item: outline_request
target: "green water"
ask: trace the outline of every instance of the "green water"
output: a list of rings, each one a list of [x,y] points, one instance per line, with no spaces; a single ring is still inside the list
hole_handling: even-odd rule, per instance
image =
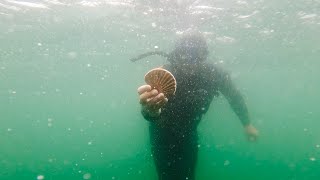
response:
[[[313,180],[320,179],[320,113],[319,109],[320,95],[320,61],[320,0],[298,1],[265,1],[261,0],[249,1],[179,1],[175,3],[150,1],[69,1],[65,0],[25,1],[1,0],[0,5],[0,180],[44,179],[61,180],[85,179],[154,180],[157,176],[151,155],[148,134],[148,123],[141,117],[136,88],[144,83],[143,76],[150,69],[166,63],[159,57],[148,58],[136,63],[129,62],[129,58],[157,47],[165,51],[171,51],[177,33],[193,25],[205,33],[210,47],[210,59],[231,72],[233,80],[246,98],[253,124],[260,130],[259,142],[251,143],[246,140],[240,122],[223,97],[215,99],[199,127],[199,156],[196,174],[197,180],[221,180],[238,179]]]

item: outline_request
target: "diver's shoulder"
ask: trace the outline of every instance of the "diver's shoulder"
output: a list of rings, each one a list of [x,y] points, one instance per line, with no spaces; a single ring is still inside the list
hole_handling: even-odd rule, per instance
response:
[[[210,72],[211,76],[213,76],[219,79],[224,79],[228,77],[230,73],[223,67],[222,66],[221,64],[213,62],[214,61],[207,61],[205,66],[207,67]]]

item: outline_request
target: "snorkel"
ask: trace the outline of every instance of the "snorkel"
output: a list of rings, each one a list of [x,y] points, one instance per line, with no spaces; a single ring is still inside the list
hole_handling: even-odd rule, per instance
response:
[[[158,55],[166,58],[171,64],[176,65],[180,65],[182,64],[187,65],[191,65],[198,64],[206,60],[208,53],[208,47],[206,41],[204,37],[201,33],[197,31],[195,32],[193,31],[189,32],[187,31],[182,34],[180,38],[176,42],[174,50],[172,52],[168,53],[161,51],[153,51],[142,54],[134,58],[130,59],[133,63],[141,59],[154,55]]]

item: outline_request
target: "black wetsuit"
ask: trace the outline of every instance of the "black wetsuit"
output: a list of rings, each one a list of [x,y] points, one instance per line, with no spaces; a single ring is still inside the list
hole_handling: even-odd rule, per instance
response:
[[[221,93],[226,97],[234,111],[237,114],[243,125],[249,124],[248,112],[243,98],[239,92],[232,83],[228,74],[210,63],[204,62],[196,69],[194,74],[187,74],[183,73],[173,65],[165,65],[164,68],[168,70],[175,76],[177,83],[177,89],[175,95],[169,98],[168,102],[162,109],[160,116],[155,118],[150,117],[143,109],[142,112],[144,118],[150,121],[150,137],[153,156],[158,174],[159,180],[195,180],[195,168],[197,159],[198,145],[197,127],[203,114],[206,113],[210,105],[211,101]]]

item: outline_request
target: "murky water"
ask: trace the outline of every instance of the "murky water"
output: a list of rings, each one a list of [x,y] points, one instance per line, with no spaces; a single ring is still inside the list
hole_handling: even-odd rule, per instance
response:
[[[224,1],[220,0],[210,1],[151,1],[143,0],[111,1],[23,0],[1,0],[0,6],[0,180],[27,179],[124,179],[158,179],[151,155],[148,135],[148,123],[141,117],[136,88],[144,83],[143,76],[150,69],[166,63],[164,59],[157,57],[151,57],[135,63],[128,61],[134,56],[154,49],[158,49],[169,52],[172,48],[177,34],[191,27],[197,27],[203,32],[208,40],[210,51],[209,59],[227,69],[232,75],[233,80],[246,98],[252,120],[260,132],[259,142],[251,143],[246,140],[240,123],[223,96],[215,99],[200,125],[199,158],[197,168],[197,180],[224,179],[302,179],[311,180],[320,178],[320,113],[319,109],[320,95],[319,71],[320,63],[320,0],[273,1],[253,0]]]

